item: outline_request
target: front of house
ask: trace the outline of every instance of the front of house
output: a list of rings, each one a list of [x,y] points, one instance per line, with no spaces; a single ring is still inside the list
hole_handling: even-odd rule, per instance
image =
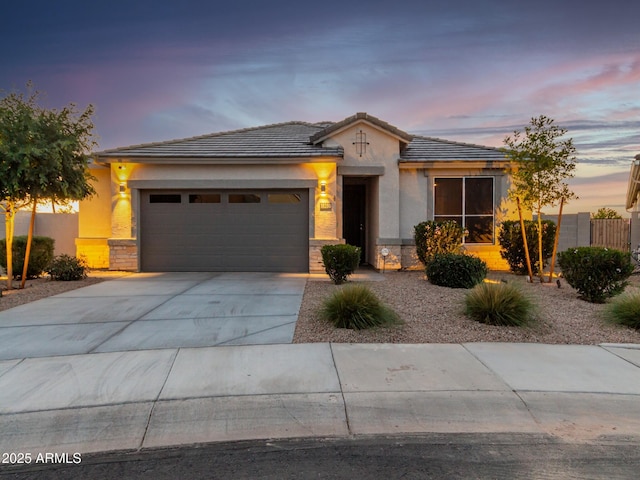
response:
[[[325,244],[346,243],[362,247],[363,261],[380,270],[418,267],[413,240],[413,226],[425,220],[456,220],[469,231],[465,239],[466,250],[483,258],[491,268],[507,268],[500,257],[496,230],[504,219],[513,219],[518,214],[506,198],[509,185],[508,158],[498,149],[411,135],[371,115],[360,113],[336,123],[290,122],[171,141],[113,149],[95,154],[92,174],[97,178],[95,198],[81,202],[76,255],[85,257],[92,267],[139,271],[232,271],[315,272],[323,270],[319,249]]]

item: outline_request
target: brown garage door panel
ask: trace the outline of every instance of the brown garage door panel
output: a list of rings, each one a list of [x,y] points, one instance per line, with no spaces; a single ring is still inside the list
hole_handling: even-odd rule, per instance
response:
[[[179,192],[141,191],[140,229],[141,235],[141,267],[143,271],[263,271],[308,272],[308,244],[309,203],[307,190],[277,191],[297,196],[301,201],[294,203],[268,203],[268,194],[274,191],[263,190],[246,192],[225,191],[197,192],[185,191]],[[181,203],[149,203],[150,196],[166,193],[180,194]],[[189,203],[189,195],[200,194],[220,194],[220,203]],[[248,193],[250,199],[260,196],[261,203],[228,203],[230,193]]]

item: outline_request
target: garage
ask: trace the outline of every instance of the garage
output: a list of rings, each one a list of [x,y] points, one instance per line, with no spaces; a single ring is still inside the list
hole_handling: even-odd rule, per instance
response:
[[[140,265],[142,271],[257,271],[280,272],[309,272],[309,193],[307,189],[286,190],[140,190]]]

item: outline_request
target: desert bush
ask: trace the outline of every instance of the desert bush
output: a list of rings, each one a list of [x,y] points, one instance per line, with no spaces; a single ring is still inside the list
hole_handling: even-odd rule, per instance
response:
[[[608,305],[606,310],[607,320],[612,323],[629,327],[640,330],[640,293],[635,293],[633,294],[626,294],[619,297],[614,300]]]
[[[32,241],[29,263],[27,271],[27,278],[35,278],[41,275],[52,260],[54,256],[54,239],[42,236],[33,236]],[[26,250],[27,236],[15,236],[13,240],[12,252],[13,256],[12,266],[14,279],[20,277],[23,270]],[[6,273],[7,266],[6,245],[6,239],[0,239],[0,264]]]
[[[84,261],[75,257],[63,254],[54,258],[45,271],[50,275],[52,280],[67,281],[74,281],[86,278],[88,267]]]
[[[449,253],[461,253],[463,250],[463,243],[464,231],[460,225],[453,221],[446,221],[442,222],[432,221],[426,221],[414,226],[414,238],[417,256],[423,265],[427,266],[435,255]]]
[[[582,299],[595,303],[603,303],[607,299],[622,293],[628,283],[627,278],[633,273],[633,268],[629,254],[618,250],[599,247],[578,247],[566,250],[558,255],[558,262],[562,271],[562,275],[571,286],[576,289]]]
[[[534,305],[515,285],[503,283],[496,284],[488,283],[481,283],[468,293],[465,298],[465,314],[479,322],[499,326],[522,326],[530,323],[533,318]]]
[[[528,274],[524,244],[522,237],[520,221],[503,221],[498,238],[501,248],[500,253],[503,259],[507,261],[511,272],[522,275]],[[538,249],[537,222],[528,220],[524,222],[528,249],[531,261],[532,272],[534,275],[538,273]],[[542,220],[543,237],[543,257],[545,264],[551,256],[553,252],[553,246],[556,229],[555,223],[549,220]]]
[[[483,281],[486,277],[488,269],[486,263],[477,257],[461,254],[447,253],[434,256],[425,269],[426,274],[429,281],[436,285],[453,288],[471,288]]]
[[[359,265],[361,252],[359,247],[346,244],[338,244],[334,245],[326,245],[321,248],[321,253],[324,267],[326,272],[336,285],[344,283],[349,275],[353,273]]]
[[[365,286],[356,284],[343,287],[336,291],[332,296],[325,300],[321,309],[321,317],[338,328],[344,328],[358,330],[387,325],[401,323],[400,319],[395,312],[383,304],[371,290]]]

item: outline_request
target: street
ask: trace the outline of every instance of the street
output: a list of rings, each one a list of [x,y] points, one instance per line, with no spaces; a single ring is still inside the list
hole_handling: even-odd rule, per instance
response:
[[[416,436],[385,436],[327,439],[310,439],[234,442],[136,452],[83,455],[81,463],[60,465],[29,465],[0,468],[0,478],[5,479],[178,479],[341,479],[506,479],[637,479],[640,468],[640,451],[637,438],[607,439],[586,444],[566,443],[545,435],[517,434],[429,434]]]

